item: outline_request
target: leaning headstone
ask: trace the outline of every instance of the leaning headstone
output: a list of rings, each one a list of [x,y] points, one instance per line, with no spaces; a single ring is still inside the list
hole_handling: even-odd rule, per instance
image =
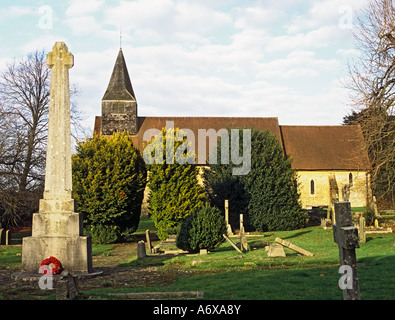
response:
[[[361,243],[365,243],[366,241],[366,222],[364,217],[362,216],[360,216],[359,223],[359,239]]]
[[[91,238],[83,235],[83,215],[75,212],[75,203],[72,197],[71,135],[70,130],[70,109],[69,70],[74,66],[74,58],[64,42],[56,42],[51,52],[47,54],[46,63],[51,70],[51,76],[48,123],[47,148],[44,191],[43,198],[39,203],[39,213],[33,214],[32,237],[23,237],[22,252],[22,273],[37,274],[43,259],[49,256],[54,256],[59,260],[64,268],[74,273],[92,273],[92,247]]]
[[[295,245],[288,241],[282,239],[278,237],[276,237],[275,242],[276,242],[283,246],[288,247],[288,248],[293,250],[306,256],[313,256],[314,254],[300,247]]]
[[[138,259],[142,259],[142,258],[146,257],[146,250],[144,241],[140,241],[138,242],[137,251],[137,255]]]
[[[78,290],[76,278],[70,273],[66,271],[63,271],[59,280],[57,280],[56,285],[56,300],[73,300],[78,294]]]
[[[340,267],[342,268],[346,267],[350,268],[350,278],[348,278],[347,285],[343,290],[343,296],[344,300],[360,300],[359,285],[359,281],[357,271],[357,265],[355,248],[359,248],[358,231],[353,225],[350,202],[344,202],[335,202],[335,210],[336,222],[333,226],[334,241],[338,244],[339,252]]]
[[[224,233],[223,236],[226,240],[227,242],[231,244],[234,249],[240,253],[244,253],[228,238]]]

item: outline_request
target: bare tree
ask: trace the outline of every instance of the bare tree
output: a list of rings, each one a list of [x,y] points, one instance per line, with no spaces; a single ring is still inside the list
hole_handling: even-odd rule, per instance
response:
[[[395,205],[394,199],[395,175],[395,116],[394,112],[395,98],[395,8],[392,0],[374,0],[359,14],[357,24],[352,32],[356,42],[356,47],[360,54],[359,59],[349,62],[348,69],[350,80],[345,86],[350,89],[350,98],[353,109],[353,114],[345,118],[345,123],[359,123],[362,129],[372,166],[371,174],[373,189],[379,197],[391,199],[392,205]]]
[[[6,71],[1,74],[0,91],[0,96],[3,106],[3,117],[9,121],[9,125],[14,127],[14,132],[16,136],[20,137],[17,148],[21,151],[13,160],[15,161],[14,173],[18,176],[18,192],[24,192],[30,187],[34,187],[34,182],[39,179],[39,175],[42,174],[43,163],[45,163],[45,146],[48,116],[50,72],[45,64],[45,53],[36,51],[20,62],[15,61],[9,65]]]
[[[46,65],[46,54],[42,51],[35,51],[22,60],[15,60],[6,67],[5,71],[0,74],[0,212],[3,222],[15,224],[24,213],[26,208],[37,209],[38,199],[42,194],[42,187],[44,178],[48,121],[48,113],[50,93],[50,71]],[[80,127],[81,114],[76,111],[75,102],[72,98],[72,118],[73,129]],[[72,85],[70,93],[75,96],[77,92],[76,87]]]

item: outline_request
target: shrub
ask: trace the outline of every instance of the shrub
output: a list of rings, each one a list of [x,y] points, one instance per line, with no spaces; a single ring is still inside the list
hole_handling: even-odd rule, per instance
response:
[[[261,231],[291,230],[304,227],[307,221],[307,214],[303,212],[299,200],[300,196],[297,189],[297,181],[296,170],[291,167],[292,159],[285,155],[277,138],[267,130],[263,131],[251,128],[251,170],[247,175],[232,176],[232,168],[236,166],[231,162],[227,164],[210,165],[210,170],[206,170],[205,174],[207,191],[210,195],[211,203],[215,205],[224,203],[225,198],[230,200],[229,206],[238,208],[241,213],[247,213],[246,222]],[[239,138],[239,150],[243,150],[243,136]],[[218,159],[221,148],[220,142],[217,147]]]
[[[73,195],[79,212],[84,214],[85,229],[95,243],[111,243],[123,239],[137,229],[139,222],[147,174],[144,161],[139,152],[133,145],[130,136],[126,131],[122,133],[116,133],[110,137],[94,136],[91,140],[78,144],[76,154],[72,156],[73,178]]]
[[[119,228],[116,226],[94,225],[90,225],[85,228],[85,234],[91,236],[95,243],[101,244],[112,243],[116,242],[118,240],[119,236]]]
[[[206,249],[212,251],[217,246],[224,241],[223,234],[226,233],[226,223],[219,209],[206,205],[199,210],[197,210],[187,217],[182,224],[176,240],[176,244],[178,248],[191,252],[197,252],[201,249]]]
[[[366,226],[372,226],[374,223],[375,218],[376,218],[375,214],[374,209],[367,209],[365,213],[364,214],[366,221]]]
[[[169,234],[177,234],[182,221],[196,209],[200,207],[206,202],[203,188],[199,185],[198,180],[199,168],[194,165],[186,163],[180,164],[180,159],[175,157],[180,157],[181,152],[177,154],[177,151],[183,150],[183,143],[187,140],[179,141],[176,138],[180,132],[179,129],[163,128],[160,134],[154,137],[152,141],[148,144],[144,152],[145,159],[149,152],[155,153],[156,161],[148,165],[149,174],[148,185],[150,189],[149,206],[149,212],[155,223],[158,237],[162,240],[166,239]],[[166,155],[167,149],[166,143],[174,143],[174,152]],[[194,160],[194,155],[186,149],[182,157],[185,159],[189,157]]]

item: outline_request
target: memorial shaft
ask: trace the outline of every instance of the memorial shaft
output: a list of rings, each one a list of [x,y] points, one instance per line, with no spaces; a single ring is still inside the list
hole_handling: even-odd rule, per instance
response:
[[[67,46],[62,42],[56,42],[52,51],[47,56],[47,65],[51,70],[51,83],[49,113],[48,138],[47,147],[46,168],[44,198],[48,200],[57,199],[72,199],[72,193],[71,149],[70,114],[69,81],[69,71],[73,66],[74,62],[73,55],[68,50]]]

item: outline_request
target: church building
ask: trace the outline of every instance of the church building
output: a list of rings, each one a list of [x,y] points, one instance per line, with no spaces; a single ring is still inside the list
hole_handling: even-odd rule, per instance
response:
[[[370,177],[369,172],[370,164],[360,127],[356,125],[338,126],[316,126],[280,125],[276,117],[195,117],[159,116],[155,117],[139,116],[137,102],[123,54],[120,48],[108,86],[102,100],[102,115],[95,117],[94,134],[109,136],[116,131],[128,130],[132,137],[133,143],[143,154],[144,134],[147,130],[154,129],[160,130],[165,127],[167,122],[174,124],[174,128],[187,128],[193,132],[196,138],[196,149],[199,142],[198,136],[199,130],[206,130],[213,129],[217,132],[224,128],[255,128],[261,130],[267,129],[278,138],[286,155],[290,155],[293,159],[293,166],[297,171],[302,206],[305,208],[333,206],[334,201],[350,201],[352,207],[365,207],[370,205],[371,201]],[[206,163],[197,163],[202,166]]]

